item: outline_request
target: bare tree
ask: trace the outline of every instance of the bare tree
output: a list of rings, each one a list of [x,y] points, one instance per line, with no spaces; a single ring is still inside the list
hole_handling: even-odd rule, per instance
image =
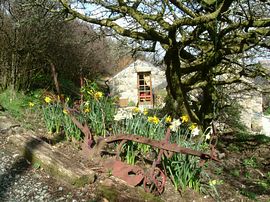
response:
[[[6,1],[0,4],[1,8],[0,13],[1,20],[0,33],[0,65],[1,89],[10,86],[17,89],[24,89],[41,87],[45,87],[49,85],[53,82],[51,75],[53,74],[56,91],[60,93],[60,86],[55,82],[57,79],[62,80],[69,80],[77,83],[81,74],[94,77],[97,73],[111,65],[110,58],[110,53],[106,39],[101,35],[94,32],[92,27],[83,22],[75,21],[65,21],[65,13],[57,12],[47,12],[59,8],[59,4],[52,1],[36,0],[14,0],[12,1]],[[109,58],[104,61],[104,57]]]
[[[254,50],[261,52],[263,47],[269,50],[270,20],[270,2],[254,0],[211,0],[186,1],[174,0],[154,0],[150,1],[144,0],[91,0],[77,1],[59,0],[62,6],[61,11],[67,13],[69,18],[78,18],[82,20],[111,30],[112,34],[124,36],[137,41],[137,50],[154,51],[158,43],[165,52],[164,59],[166,66],[166,74],[168,85],[167,89],[168,93],[178,104],[178,110],[188,113],[190,117],[193,121],[205,126],[214,118],[213,113],[215,102],[217,102],[217,87],[233,83],[242,82],[244,77],[254,77],[258,75],[266,76],[263,69],[260,66],[241,64],[238,59]],[[200,99],[194,105],[189,95],[193,89],[198,89]],[[78,11],[79,6],[85,9],[85,14]],[[259,52],[255,52],[255,57]],[[231,77],[226,77],[229,73]],[[249,58],[246,62],[250,62]]]

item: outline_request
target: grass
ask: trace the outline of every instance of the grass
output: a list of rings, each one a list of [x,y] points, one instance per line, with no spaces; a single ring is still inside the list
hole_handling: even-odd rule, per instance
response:
[[[23,112],[26,108],[28,106],[28,102],[31,100],[23,93],[19,93],[14,91],[10,89],[8,89],[0,93],[0,103],[6,111],[7,110],[13,117],[18,118],[22,118],[24,113]]]
[[[7,89],[1,92],[0,93],[0,104],[4,109],[6,111],[14,118],[21,123],[24,127],[28,129],[32,129],[36,126],[36,122],[40,123],[40,113],[41,111],[39,106],[41,96],[43,91],[39,90],[30,93],[18,92],[17,92],[11,89]],[[31,107],[30,105],[31,102]]]

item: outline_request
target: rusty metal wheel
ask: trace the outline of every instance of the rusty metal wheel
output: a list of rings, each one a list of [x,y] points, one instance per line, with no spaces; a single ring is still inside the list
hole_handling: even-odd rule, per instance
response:
[[[143,183],[145,191],[151,193],[158,195],[161,194],[164,190],[166,180],[166,176],[165,175],[160,169],[161,168],[155,167],[154,170],[150,171],[150,173],[145,175]]]

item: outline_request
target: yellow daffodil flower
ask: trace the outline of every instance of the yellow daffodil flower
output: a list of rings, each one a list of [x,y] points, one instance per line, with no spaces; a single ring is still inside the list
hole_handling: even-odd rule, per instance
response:
[[[29,102],[29,107],[33,107],[35,104],[33,102]]]
[[[171,116],[167,116],[165,119],[166,124],[167,123],[170,123],[172,120]]]
[[[187,123],[189,120],[189,119],[188,115],[183,115],[181,118],[181,119],[183,123]]]
[[[215,186],[217,184],[217,180],[212,180],[210,181],[209,182],[210,187],[211,186]]]
[[[94,95],[95,99],[99,99],[103,97],[103,93],[101,92],[95,92]]]
[[[223,180],[210,180],[209,183],[210,186],[220,185],[223,184]]]
[[[160,120],[159,121],[158,117],[154,116],[155,117],[148,117],[148,122],[156,124],[158,124]]]
[[[63,113],[66,114],[68,114],[68,111],[65,109],[63,109]]]
[[[189,127],[189,128],[192,132],[197,126],[197,124],[196,123],[192,123]]]
[[[89,113],[91,111],[90,108],[85,108],[84,111],[85,113]]]
[[[46,103],[50,103],[52,100],[50,97],[46,96],[44,100],[45,100]]]
[[[137,107],[133,109],[134,114],[135,113],[139,113],[140,111],[141,110]]]
[[[146,115],[148,114],[148,110],[146,109],[145,108],[143,112],[145,116]]]
[[[152,121],[154,122],[152,123],[158,124],[160,120],[159,121],[158,117],[154,116]]]

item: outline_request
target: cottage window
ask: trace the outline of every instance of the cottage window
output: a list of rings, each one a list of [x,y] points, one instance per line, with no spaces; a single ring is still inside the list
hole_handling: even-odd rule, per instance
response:
[[[142,72],[138,73],[138,95],[139,105],[153,105],[152,87],[151,78],[151,72]]]

